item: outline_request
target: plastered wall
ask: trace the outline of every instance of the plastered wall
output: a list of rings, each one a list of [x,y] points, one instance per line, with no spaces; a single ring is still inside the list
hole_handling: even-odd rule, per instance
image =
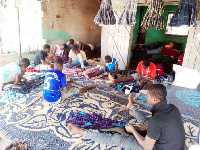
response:
[[[77,40],[87,44],[99,44],[101,41],[101,27],[98,27],[100,26],[94,24],[93,20],[98,11],[100,7],[100,2],[97,0],[48,0],[43,0],[41,4],[43,12],[42,27],[42,32],[43,38],[47,38],[47,43],[51,45],[52,46],[56,44],[61,44],[67,41],[71,38],[75,40]]]

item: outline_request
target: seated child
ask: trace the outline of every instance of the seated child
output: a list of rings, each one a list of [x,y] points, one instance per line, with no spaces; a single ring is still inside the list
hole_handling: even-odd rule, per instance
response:
[[[0,91],[2,91],[5,85],[9,84],[13,84],[12,87],[15,88],[19,88],[22,86],[17,84],[21,82],[21,78],[22,79],[26,69],[30,64],[30,62],[27,58],[23,58],[19,63],[15,62],[8,64],[4,66],[0,69]]]
[[[79,49],[77,45],[73,45],[72,48],[72,50],[70,50],[69,55],[69,59],[68,64],[65,64],[64,66],[69,68],[73,67],[77,68],[75,67],[81,66],[82,69],[84,69],[86,64],[86,58],[87,60],[85,52]]]
[[[66,76],[61,72],[63,68],[63,60],[61,59],[56,59],[54,63],[54,69],[52,70],[50,70],[46,73],[44,81],[43,94],[44,97],[46,101],[51,102],[56,102],[62,100],[63,100],[76,94],[86,92],[84,91],[100,86],[97,84],[91,85],[80,89],[74,88],[71,84],[67,84],[66,81]],[[61,89],[60,87],[61,85]]]
[[[114,83],[124,82],[132,80],[138,80],[142,86],[144,90],[148,88],[150,85],[154,84],[155,77],[157,76],[156,69],[156,68],[155,64],[154,64],[148,60],[143,60],[145,61],[140,61],[137,67],[136,71],[137,73],[132,74],[126,77],[123,77],[116,79],[115,80],[113,76],[109,74],[109,81],[106,83],[111,83],[116,84]]]
[[[104,72],[108,73],[112,75],[112,74],[117,73],[118,69],[118,63],[116,59],[117,58],[112,58],[108,55],[106,56],[105,57],[105,62],[106,62],[104,66],[104,69],[101,70],[97,72],[90,74],[86,74],[88,73],[84,72],[84,76],[88,79],[92,77],[93,77],[103,74]]]

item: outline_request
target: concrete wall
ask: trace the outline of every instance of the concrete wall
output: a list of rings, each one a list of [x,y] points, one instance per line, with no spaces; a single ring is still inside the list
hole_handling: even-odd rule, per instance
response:
[[[100,26],[94,24],[93,20],[98,11],[100,7],[100,2],[97,0],[50,0],[49,2],[46,0],[44,1],[46,2],[42,2],[43,18],[43,26],[42,24],[43,32],[42,30],[43,38],[47,38],[47,43],[51,45],[52,46],[56,44],[61,44],[68,41],[71,37],[75,40],[77,40],[87,44],[96,44],[100,43],[101,39],[101,27],[98,27]]]

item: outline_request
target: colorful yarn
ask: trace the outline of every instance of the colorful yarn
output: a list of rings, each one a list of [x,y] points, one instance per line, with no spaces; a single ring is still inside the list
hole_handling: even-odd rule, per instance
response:
[[[66,122],[66,126],[67,125],[70,123],[74,124],[79,127],[81,128],[90,129],[107,129],[117,127],[125,127],[128,123],[129,122],[125,122],[115,121],[110,119],[104,118],[101,116],[94,113],[92,114],[87,113],[83,112],[71,112]]]

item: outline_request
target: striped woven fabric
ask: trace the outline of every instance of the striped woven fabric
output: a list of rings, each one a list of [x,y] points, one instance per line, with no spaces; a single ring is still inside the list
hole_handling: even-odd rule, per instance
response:
[[[134,26],[136,22],[136,18],[135,18],[137,10],[137,4],[138,0],[128,0],[126,5],[125,8],[125,9],[122,14],[119,20],[118,24],[121,25],[125,25]]]
[[[197,25],[196,22],[197,15],[196,6],[196,0],[181,0],[178,8],[174,13],[171,20],[170,21],[169,26],[173,26],[177,27],[180,26],[185,25],[189,26],[194,27]]]
[[[141,24],[141,28],[146,30],[150,28],[154,28],[158,30],[163,29],[164,27],[163,15],[165,7],[164,6],[164,2],[161,0],[151,0],[151,1],[150,5],[149,5],[146,13]]]
[[[114,12],[113,12],[111,0],[102,0],[101,3],[100,9],[94,19],[95,24],[98,24],[99,26],[104,25],[114,25],[116,23],[116,19],[114,15]]]

